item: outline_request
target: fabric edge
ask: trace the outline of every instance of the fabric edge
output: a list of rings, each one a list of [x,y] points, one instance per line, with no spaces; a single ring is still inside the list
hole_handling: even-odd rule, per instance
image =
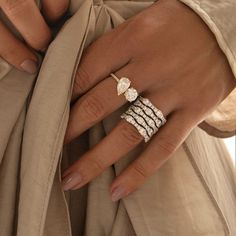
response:
[[[210,135],[218,138],[229,138],[235,136],[236,132],[236,131],[223,131],[209,124],[208,122],[204,121],[197,126],[200,128]]]
[[[216,211],[221,219],[222,225],[225,227],[226,235],[231,236],[231,233],[230,228],[228,224],[228,222],[224,214],[221,209],[217,200],[214,196],[214,195],[210,189],[200,169],[198,165],[193,157],[192,153],[188,146],[187,142],[184,142],[182,145],[194,170],[199,179],[203,186],[211,201]]]

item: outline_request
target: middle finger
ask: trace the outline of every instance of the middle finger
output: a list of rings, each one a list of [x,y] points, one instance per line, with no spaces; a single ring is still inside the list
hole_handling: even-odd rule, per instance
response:
[[[69,121],[65,138],[65,144],[81,134],[86,130],[91,127],[97,123],[126,103],[126,99],[122,93],[119,97],[117,94],[117,83],[112,77],[108,77],[93,88],[79,99],[73,106],[71,110]],[[146,90],[147,83],[143,83],[138,72],[135,64],[129,64],[120,70],[116,72],[117,77],[120,78],[123,76],[130,78],[131,82],[131,87],[133,87],[140,93]]]

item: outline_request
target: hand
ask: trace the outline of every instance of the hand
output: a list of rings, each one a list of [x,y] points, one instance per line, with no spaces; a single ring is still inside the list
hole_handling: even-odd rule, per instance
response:
[[[49,28],[39,10],[34,0],[0,0],[0,5],[1,9],[9,19],[19,32],[25,40],[33,49],[40,50],[45,50],[49,43],[51,39],[51,33]],[[27,47],[24,43],[17,39],[7,27],[0,21],[0,56],[20,70],[25,71],[29,73],[36,73],[38,68],[38,63],[37,58],[30,47]],[[45,17],[49,22],[53,22],[60,18],[66,11],[68,7],[69,0],[59,0],[55,1],[51,0],[41,0],[43,13]]]
[[[112,184],[110,190],[113,201],[123,198],[136,189],[151,175],[157,171],[172,155],[188,136],[192,129],[202,122],[233,89],[236,83],[230,68],[212,33],[199,17],[187,7],[176,0],[160,0],[149,8],[138,14],[100,38],[91,45],[84,54],[77,72],[73,93],[73,100],[81,96],[74,104],[71,110],[65,141],[67,143],[126,103],[124,96],[117,96],[115,80],[108,76],[112,72],[120,78],[124,76],[130,78],[132,85],[142,96],[147,98],[161,110],[167,118],[167,122],[150,141],[141,155],[116,178]],[[143,139],[134,127],[122,119],[113,130],[97,145],[86,153],[62,174],[64,190],[77,189],[84,185],[100,174],[108,167],[117,161],[143,141]]]

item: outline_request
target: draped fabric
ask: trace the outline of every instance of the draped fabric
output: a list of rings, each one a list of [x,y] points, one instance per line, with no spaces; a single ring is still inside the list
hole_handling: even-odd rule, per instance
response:
[[[137,191],[121,201],[113,203],[108,193],[108,189],[113,179],[143,150],[142,145],[131,152],[82,189],[64,193],[61,187],[61,171],[76,160],[85,152],[101,140],[119,122],[119,116],[126,107],[120,109],[68,145],[63,147],[63,140],[69,115],[71,94],[75,72],[84,49],[94,40],[109,30],[151,5],[153,1],[110,1],[72,0],[69,17],[52,42],[43,61],[39,74],[35,76],[28,75],[13,68],[0,58],[0,235],[7,236],[83,236],[119,236],[146,235],[161,236],[236,235],[236,179],[233,164],[222,141],[209,135],[199,127],[195,128],[183,144],[168,162]],[[236,8],[234,0],[223,1],[207,0],[202,1],[186,0],[184,2],[199,14],[215,35],[234,72],[236,47],[233,38],[236,22],[223,21],[233,17],[232,9]],[[224,113],[217,113],[218,120],[213,116],[206,121],[212,132],[233,133],[233,127],[225,127],[223,117],[228,117],[227,123],[232,126],[233,118],[232,108],[226,104],[227,110],[224,105]],[[220,120],[221,129],[216,125]],[[219,35],[216,24],[224,40]],[[200,11],[199,5],[205,9]]]
[[[219,0],[214,1],[210,0],[182,0],[180,1],[191,7],[204,21],[209,27],[214,34],[217,40],[220,47],[225,54],[231,67],[232,71],[236,78],[236,21],[231,18],[236,12],[236,1],[227,0],[223,1]],[[217,108],[201,125],[202,128],[210,134],[219,137],[227,137],[235,135],[236,125],[236,111],[235,107],[236,101],[236,88],[231,93]]]

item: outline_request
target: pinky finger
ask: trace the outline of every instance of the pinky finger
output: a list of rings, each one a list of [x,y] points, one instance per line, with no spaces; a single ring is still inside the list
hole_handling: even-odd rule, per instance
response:
[[[34,53],[11,33],[1,21],[0,23],[0,56],[7,61],[7,62],[15,67],[20,70],[32,74],[36,73],[38,69],[38,62],[37,58]]]
[[[116,201],[128,195],[142,185],[147,178],[158,170],[172,155],[175,151],[182,143],[190,132],[192,128],[192,124],[186,124],[186,116],[184,116],[178,112],[172,114],[172,115],[164,126],[160,130],[155,137],[154,137],[139,158],[137,159],[114,180],[110,189],[113,201]]]

